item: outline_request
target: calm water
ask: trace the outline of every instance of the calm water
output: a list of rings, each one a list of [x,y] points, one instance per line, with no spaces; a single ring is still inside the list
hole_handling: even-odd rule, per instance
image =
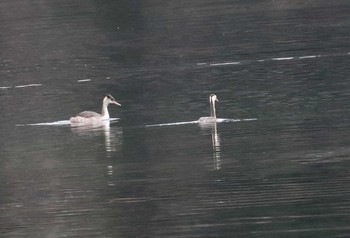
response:
[[[1,30],[0,45],[0,103],[2,112],[0,116],[0,237],[350,237],[350,87],[349,78],[350,46],[349,0],[273,1],[266,0],[238,1],[209,0],[199,1],[79,1],[5,0],[0,3]],[[73,127],[66,123],[69,117],[83,110],[99,111],[102,97],[109,92],[124,106],[109,108],[111,116],[121,119],[97,128]],[[204,127],[190,122],[209,114],[208,96],[212,92],[218,96],[217,112],[219,117],[235,120]]]

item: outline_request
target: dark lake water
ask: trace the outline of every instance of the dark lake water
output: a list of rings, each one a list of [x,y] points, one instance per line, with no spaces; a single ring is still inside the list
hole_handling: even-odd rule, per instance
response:
[[[350,237],[350,231],[350,46],[350,5],[348,0],[273,1],[269,0],[234,1],[216,0],[190,1],[133,1],[92,0],[82,1],[5,0],[0,2],[0,107],[0,237]],[[124,106],[109,106],[111,117],[119,119],[101,127],[71,127],[67,120],[82,110],[100,111],[102,98],[109,92]],[[203,127],[192,121],[209,114],[208,96],[213,92],[218,96],[217,116],[231,120]]]

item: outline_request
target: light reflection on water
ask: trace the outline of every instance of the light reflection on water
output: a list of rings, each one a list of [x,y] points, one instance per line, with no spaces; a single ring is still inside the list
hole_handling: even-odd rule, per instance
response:
[[[211,136],[212,147],[213,155],[214,169],[218,170],[221,169],[221,165],[220,150],[221,152],[220,144],[221,142],[220,133],[218,133],[217,124],[217,122],[213,123],[199,124],[199,125],[202,130],[210,132]]]
[[[220,169],[221,167],[220,150],[220,134],[218,134],[217,129],[217,123],[215,123],[211,131],[212,139],[213,152],[214,168],[216,169]]]
[[[72,124],[71,126],[71,130],[73,133],[78,135],[82,137],[99,136],[97,135],[103,134],[105,139],[105,150],[107,154],[107,158],[111,158],[111,157],[113,153],[121,150],[122,143],[123,139],[123,132],[122,127],[113,127],[113,131],[111,134],[111,127],[110,129],[111,121],[107,120],[103,120],[105,121],[99,121],[92,124],[90,123],[86,124]]]

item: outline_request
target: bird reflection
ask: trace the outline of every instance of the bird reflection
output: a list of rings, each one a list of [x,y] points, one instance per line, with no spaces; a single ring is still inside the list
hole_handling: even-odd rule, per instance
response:
[[[217,129],[217,123],[215,122],[211,123],[210,123],[202,125],[200,123],[201,128],[204,129],[210,129],[211,131],[212,143],[213,157],[214,165],[214,169],[217,170],[221,169],[221,149],[220,142],[221,142],[220,138],[220,134],[218,134]]]
[[[217,123],[215,122],[212,128],[212,134],[211,132],[212,138],[213,155],[214,163],[214,169],[218,170],[221,169],[221,163],[220,152],[221,154],[220,145],[220,134],[217,133]]]
[[[106,153],[108,158],[112,157],[113,152],[119,151],[120,150],[123,138],[123,133],[122,128],[118,127],[113,127],[113,131],[111,133],[110,123],[109,119],[104,121],[99,121],[92,123],[72,123],[71,126],[71,130],[78,135],[83,136],[97,136],[101,135],[101,131],[102,132],[105,138],[105,147]]]

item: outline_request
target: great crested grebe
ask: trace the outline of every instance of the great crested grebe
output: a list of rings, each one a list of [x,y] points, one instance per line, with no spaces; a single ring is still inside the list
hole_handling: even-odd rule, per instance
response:
[[[102,114],[91,111],[86,111],[80,112],[77,116],[73,117],[70,118],[70,122],[75,123],[83,123],[96,122],[104,120],[108,120],[110,118],[108,110],[108,105],[111,104],[115,104],[119,106],[121,106],[114,98],[114,97],[109,94],[108,94],[104,97],[102,105],[102,112],[100,113]]]
[[[217,121],[216,114],[215,103],[218,102],[217,96],[215,94],[211,94],[209,97],[210,106],[210,110],[211,116],[209,117],[203,117],[199,118],[198,122],[201,123],[215,123]]]

